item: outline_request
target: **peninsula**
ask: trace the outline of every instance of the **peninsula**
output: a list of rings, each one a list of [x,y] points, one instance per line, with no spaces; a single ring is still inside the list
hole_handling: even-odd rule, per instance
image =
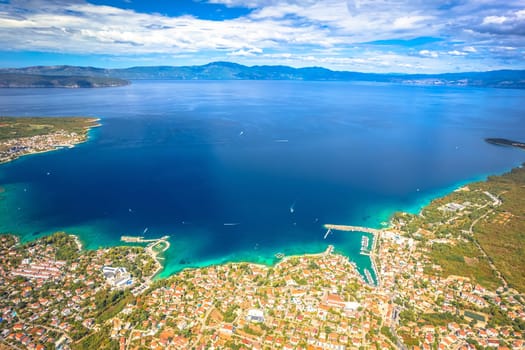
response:
[[[0,117],[0,163],[11,161],[25,155],[50,151],[66,147],[72,147],[87,140],[88,131],[92,128],[98,126],[99,118],[75,117]]]
[[[502,138],[488,138],[484,140],[488,143],[496,145],[505,146],[516,147],[525,150],[525,143],[506,139]]]

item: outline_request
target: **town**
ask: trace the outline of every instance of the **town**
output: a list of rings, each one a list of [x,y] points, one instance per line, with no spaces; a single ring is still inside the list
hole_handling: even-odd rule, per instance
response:
[[[75,237],[60,233],[23,244],[14,236],[7,235],[0,237],[0,285],[1,301],[0,344],[15,349],[295,349],[525,349],[525,299],[523,293],[523,266],[510,248],[505,256],[492,255],[493,231],[501,237],[522,228],[522,207],[524,170],[520,168],[501,177],[463,187],[444,197],[433,201],[418,214],[398,213],[392,218],[390,227],[374,231],[374,244],[369,254],[375,267],[375,282],[365,278],[357,266],[331,246],[319,254],[285,257],[273,266],[244,263],[233,263],[186,270],[165,279],[152,279],[160,267],[158,256],[169,246],[165,238],[154,240],[149,247],[131,246],[84,251]],[[505,270],[505,260],[518,261],[516,269]],[[337,234],[356,234],[338,230]]]
[[[78,144],[86,141],[88,137],[88,133],[91,128],[99,126],[99,118],[73,117],[0,117],[0,163],[5,163],[26,155],[51,151],[66,148],[71,148]]]
[[[61,148],[72,147],[77,144],[85,141],[85,137],[74,132],[70,133],[63,131],[58,131],[54,133],[43,135],[38,135],[30,137],[16,138],[2,142],[2,150],[0,150],[0,163],[11,161],[24,155],[45,152]]]

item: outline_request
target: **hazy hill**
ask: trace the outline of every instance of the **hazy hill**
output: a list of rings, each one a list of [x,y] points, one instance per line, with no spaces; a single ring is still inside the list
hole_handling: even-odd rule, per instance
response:
[[[419,85],[446,85],[521,88],[525,88],[525,70],[504,70],[484,72],[451,73],[443,74],[379,74],[344,71],[335,71],[319,67],[297,68],[285,66],[246,66],[229,62],[215,62],[204,65],[198,66],[157,66],[135,67],[120,69],[106,69],[91,67],[61,66],[42,66],[8,69],[0,69],[0,73],[21,74],[27,74],[43,76],[73,76],[77,79],[82,76],[105,78],[114,78],[130,80],[157,79],[196,80],[303,80],[326,81],[363,81],[384,82]]]
[[[86,88],[113,87],[126,85],[130,82],[122,79],[111,77],[85,76],[67,76],[63,75],[59,76],[55,75],[41,75],[21,73],[6,73],[0,72],[0,88]]]

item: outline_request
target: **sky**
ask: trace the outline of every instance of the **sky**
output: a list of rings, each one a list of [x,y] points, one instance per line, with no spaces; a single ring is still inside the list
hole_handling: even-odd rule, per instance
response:
[[[111,68],[138,66],[171,65],[198,65],[216,61],[229,61],[247,65],[286,65],[296,67],[319,66],[331,69],[368,72],[430,73],[508,69],[525,69],[525,0],[245,0],[0,0],[0,67],[18,67],[38,65],[75,65]]]

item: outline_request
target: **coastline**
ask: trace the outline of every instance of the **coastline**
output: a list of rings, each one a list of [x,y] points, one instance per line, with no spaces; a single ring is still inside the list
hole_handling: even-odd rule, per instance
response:
[[[5,160],[0,160],[0,165],[9,163],[17,160],[24,157],[46,153],[60,150],[73,148],[88,141],[90,137],[90,132],[95,128],[102,126],[100,122],[101,119],[97,117],[85,117],[89,122],[97,124],[90,125],[83,127],[83,133],[80,138],[80,140],[76,142],[74,141],[69,144],[61,145],[54,145],[46,149],[40,150],[32,150],[31,152],[18,155],[16,155],[12,158]],[[46,136],[46,134],[38,136]]]
[[[369,256],[374,275],[373,276],[376,282],[375,288],[381,286],[381,277],[379,273],[380,267],[378,253],[380,249],[382,233],[391,230],[395,229],[392,225],[391,218],[397,213],[402,213],[419,214],[434,200],[444,197],[465,186],[474,183],[487,181],[490,176],[498,176],[509,172],[513,169],[523,167],[523,162],[511,167],[495,173],[485,174],[479,175],[467,180],[463,180],[436,192],[422,199],[424,204],[416,204],[416,210],[409,210],[405,209],[392,211],[389,216],[388,225],[381,227],[369,227],[377,233],[370,233],[372,236],[372,246]],[[321,251],[316,253],[301,253],[289,255],[267,264],[254,262],[247,260],[227,260],[216,263],[204,264],[200,266],[184,268],[167,276],[157,277],[160,278],[168,278],[174,275],[181,273],[186,270],[193,270],[203,268],[210,266],[218,266],[233,263],[246,263],[250,265],[257,266],[274,267],[287,260],[293,258],[322,256],[326,251]],[[366,280],[355,264],[353,269],[365,284]],[[333,253],[340,255],[352,262],[347,254],[343,253],[335,252]]]
[[[263,266],[270,268],[277,266],[282,262],[293,258],[322,256],[326,251],[321,250],[316,252],[308,253],[294,253],[285,256],[281,259],[263,259],[265,262],[257,262],[245,256],[239,259],[231,255],[215,259],[204,261],[196,266],[189,266],[175,271],[171,271],[166,275],[161,274],[167,266],[165,259],[159,259],[159,253],[156,253],[139,244],[132,244],[132,246],[140,246],[145,248],[157,264],[156,272],[151,276],[151,280],[164,279],[181,273],[187,270],[192,270],[204,268],[210,266],[219,266],[229,264],[234,264],[245,263],[255,266]],[[419,205],[416,214],[419,213],[434,200],[445,196],[466,185],[482,181],[487,181],[488,176],[496,176],[510,171],[515,168],[523,166],[521,164],[493,174],[484,174],[475,177],[475,180],[467,180],[459,182],[440,191],[434,196],[424,198],[425,204]],[[376,283],[376,287],[381,285],[381,277],[378,272],[380,269],[378,252],[381,244],[381,233],[394,229],[389,218],[388,225],[380,228],[374,229],[377,233],[372,233],[372,246],[369,257],[371,266]],[[334,254],[340,255],[349,260],[353,263],[355,272],[366,284],[366,280],[357,265],[345,251],[338,250],[336,245]],[[91,248],[82,241],[82,234],[71,234],[76,238],[77,246],[83,250],[96,250],[99,248]],[[23,236],[18,234],[14,234],[18,239],[25,242],[34,240],[41,237],[28,237],[28,240],[22,240]],[[390,212],[390,218],[400,212],[412,212],[405,210],[394,210]],[[105,246],[107,248],[123,246],[120,242],[118,243]],[[165,253],[169,247],[161,253]]]

